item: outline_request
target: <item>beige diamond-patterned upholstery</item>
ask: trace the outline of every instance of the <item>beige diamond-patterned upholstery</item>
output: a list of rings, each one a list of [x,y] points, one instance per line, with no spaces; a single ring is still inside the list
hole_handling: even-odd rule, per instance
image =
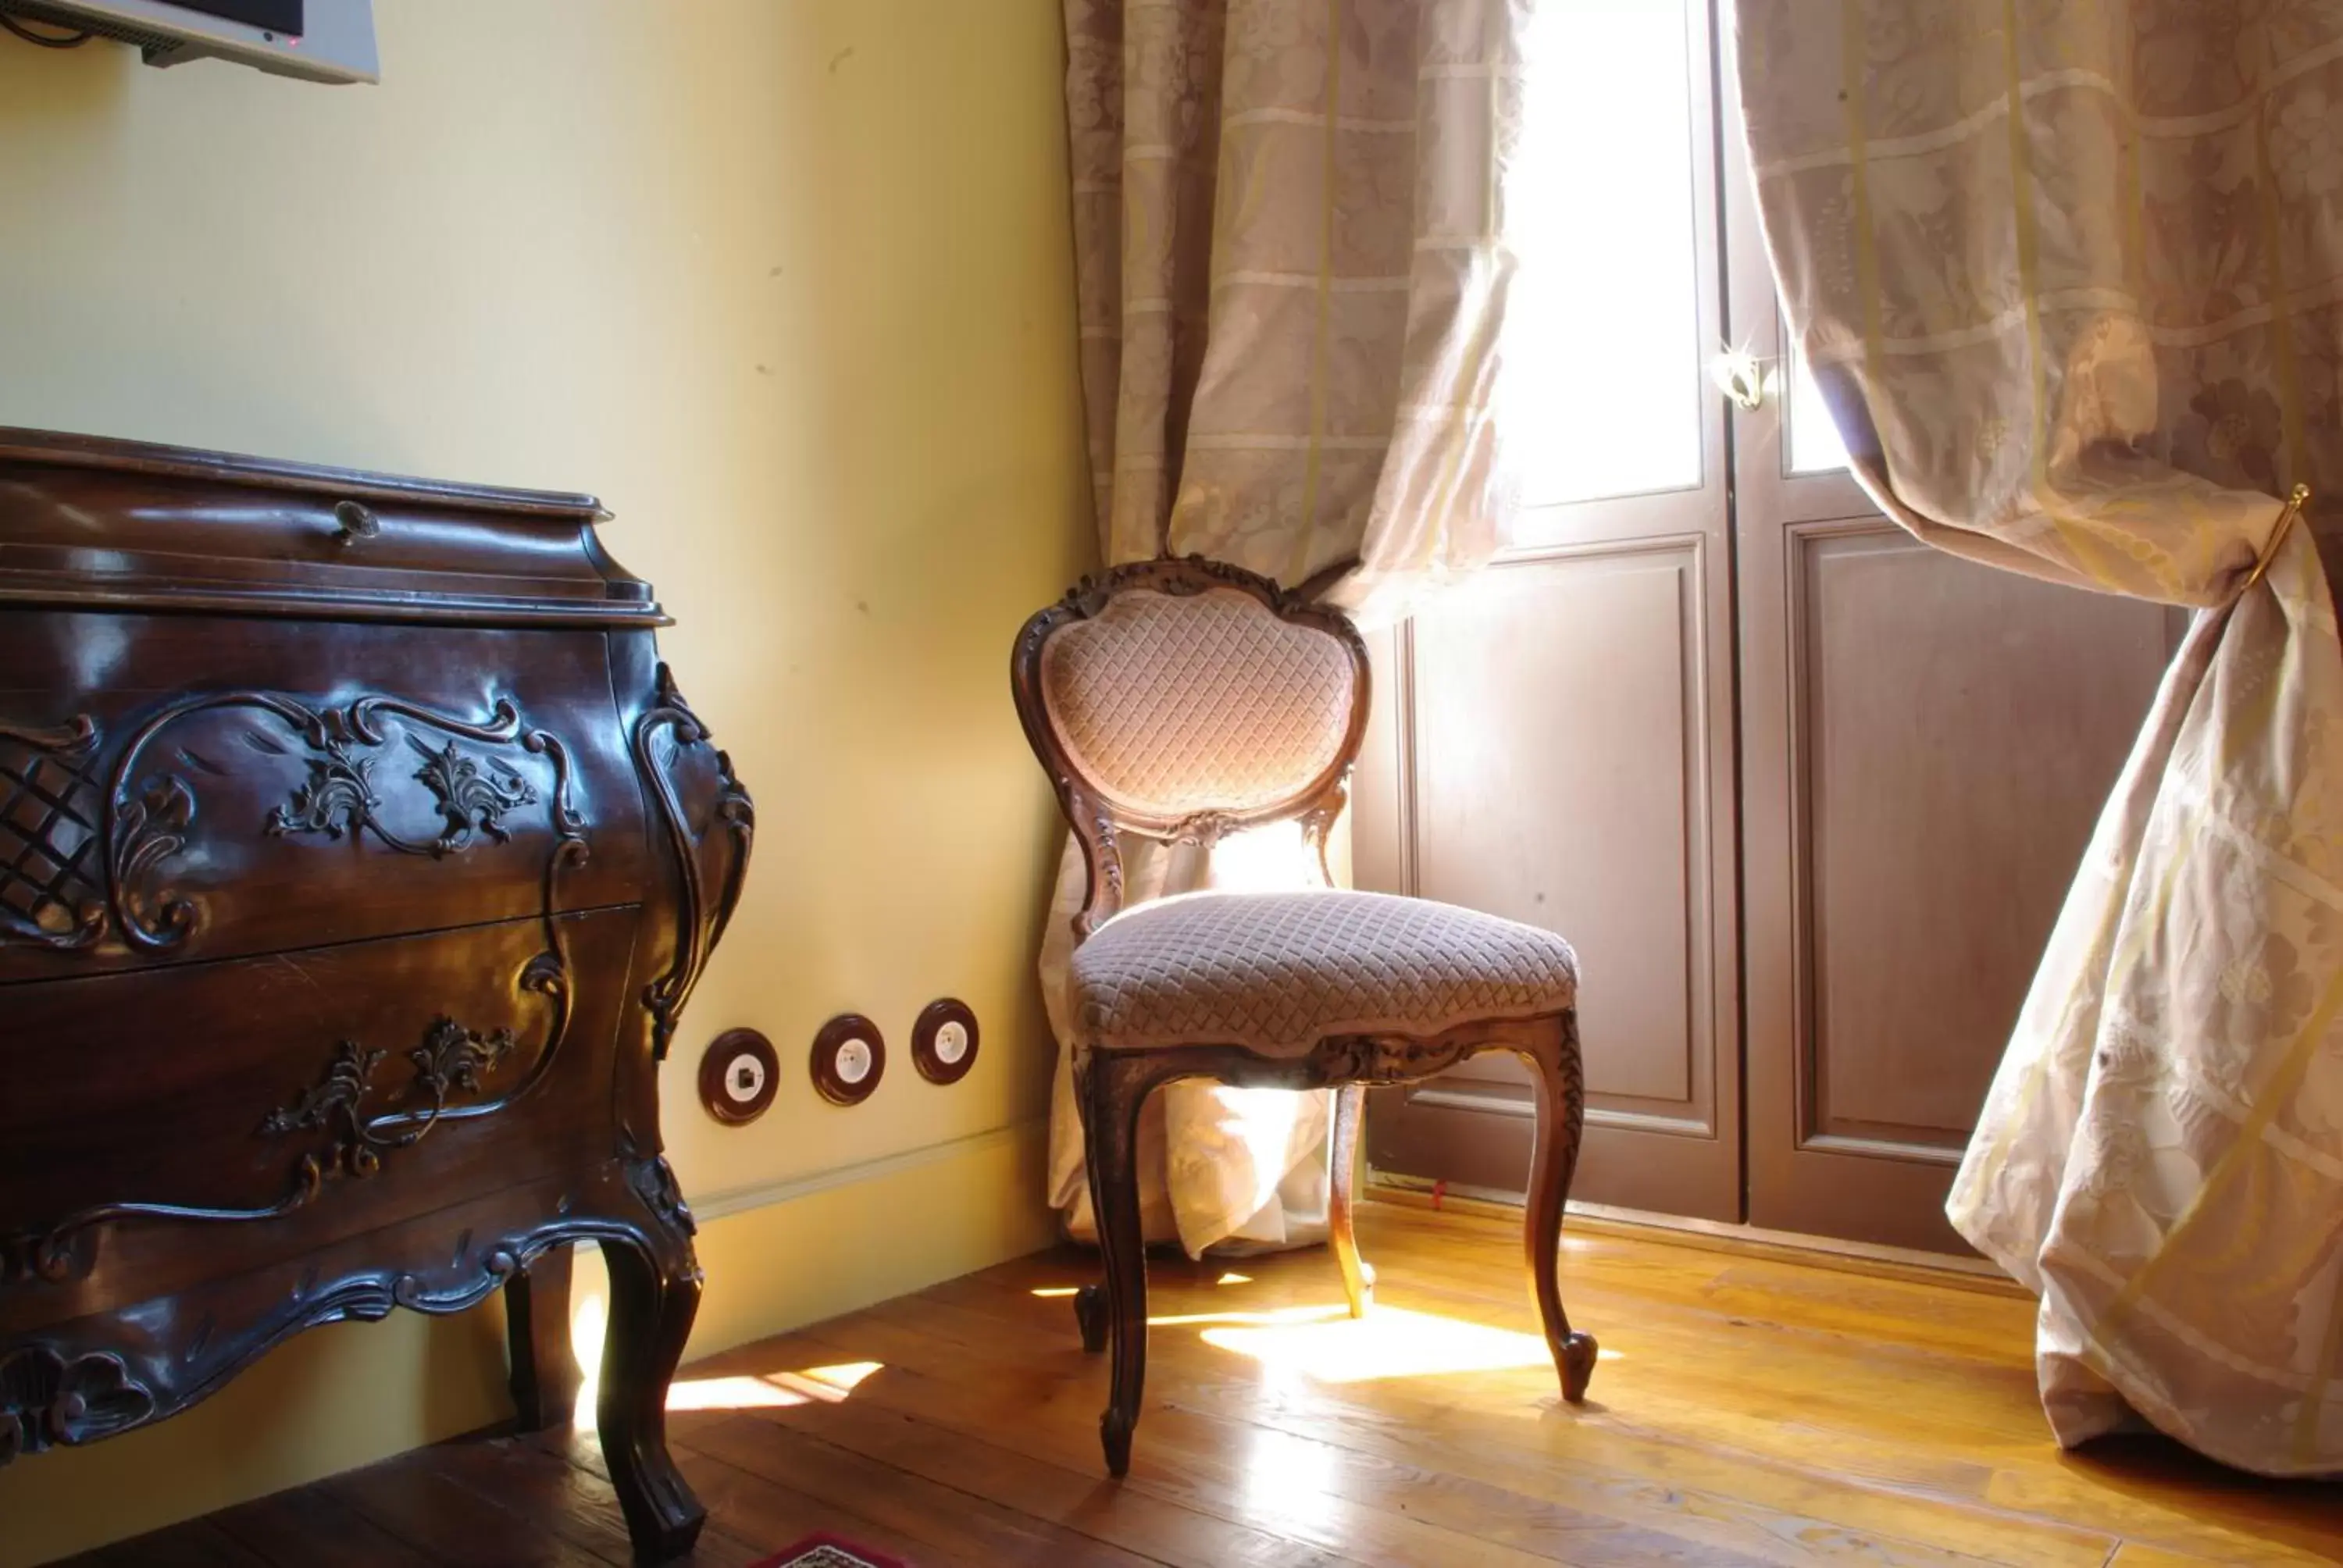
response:
[[[1138,589],[1118,593],[1098,614],[1055,632],[1041,650],[1041,684],[1048,722],[1076,767],[1112,804],[1176,818],[1207,810],[1241,813],[1289,799],[1333,766],[1341,754],[1353,708],[1355,671],[1347,646],[1323,630],[1287,622],[1251,594],[1230,588],[1188,596]]]
[[[1325,890],[1282,893],[1201,893],[1160,900],[1109,920],[1075,951],[1071,964],[1077,1027],[1085,1044],[1108,1050],[1195,1044],[1235,1044],[1266,1055],[1301,1055],[1327,1036],[1355,1033],[1433,1034],[1468,1023],[1557,1012],[1575,1005],[1576,960],[1567,941],[1538,928],[1429,900],[1354,891]]]

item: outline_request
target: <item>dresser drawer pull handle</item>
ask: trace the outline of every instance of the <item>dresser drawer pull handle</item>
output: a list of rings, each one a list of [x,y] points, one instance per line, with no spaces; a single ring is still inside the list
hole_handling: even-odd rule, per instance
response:
[[[337,525],[336,538],[346,547],[360,539],[369,539],[378,537],[382,528],[379,520],[372,511],[362,504],[350,500],[345,500],[335,505],[334,513]]]
[[[326,1076],[290,1105],[273,1111],[261,1126],[265,1135],[281,1136],[305,1129],[329,1131],[337,1136],[323,1163],[325,1172],[338,1171],[363,1179],[379,1167],[381,1154],[418,1143],[447,1112],[451,1091],[479,1092],[479,1074],[498,1070],[517,1044],[512,1030],[501,1029],[484,1036],[443,1015],[434,1020],[421,1046],[407,1053],[417,1069],[411,1091],[428,1095],[429,1103],[409,1111],[367,1115],[361,1103],[373,1089],[372,1075],[387,1052],[350,1040],[340,1041]]]

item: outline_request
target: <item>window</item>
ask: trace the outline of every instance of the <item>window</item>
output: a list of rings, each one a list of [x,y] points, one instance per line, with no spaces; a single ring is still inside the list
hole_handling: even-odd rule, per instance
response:
[[[1523,260],[1513,305],[1524,326],[1519,427],[1533,440],[1524,500],[1536,507],[1701,486],[1705,347],[1700,337],[1693,61],[1683,7],[1645,0],[1584,0],[1540,8],[1525,42],[1533,63],[1522,132],[1523,188],[1536,196],[1532,210],[1514,218]]]

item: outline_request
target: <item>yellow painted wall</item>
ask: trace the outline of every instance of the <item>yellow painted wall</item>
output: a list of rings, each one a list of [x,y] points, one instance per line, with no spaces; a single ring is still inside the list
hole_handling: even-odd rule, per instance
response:
[[[701,1238],[710,1286],[693,1350],[703,1353],[1030,1249],[1047,1239],[1037,1165],[1051,1060],[1030,970],[1056,820],[1006,699],[1005,654],[1018,622],[1081,570],[1090,549],[1073,355],[1058,4],[1035,0],[377,0],[385,85],[326,89],[212,63],[154,72],[110,44],[51,55],[0,35],[0,420],[452,477],[598,491],[618,516],[605,538],[680,620],[661,644],[759,799],[758,858],[744,905],[698,995],[666,1079],[668,1140],[687,1194],[719,1212]],[[0,1568],[132,1533],[498,1419],[506,1412],[494,1312],[460,1320],[332,1327],[293,1343],[208,1405],[150,1431],[0,1472]],[[791,1070],[776,1109],[751,1130],[722,1131],[697,1111],[691,1081],[699,1045],[738,1023],[767,1030]],[[880,1093],[851,1113],[820,1102],[796,1067],[819,1021],[850,1007],[875,1017],[898,1050]],[[901,1046],[919,1007],[949,992],[978,1009],[986,1043],[972,1076],[948,1091],[918,1080]]]

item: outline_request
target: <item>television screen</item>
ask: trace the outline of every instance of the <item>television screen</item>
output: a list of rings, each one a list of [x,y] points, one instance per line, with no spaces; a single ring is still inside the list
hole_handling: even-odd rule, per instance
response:
[[[176,0],[185,8],[257,27],[297,36],[305,33],[304,0]]]

